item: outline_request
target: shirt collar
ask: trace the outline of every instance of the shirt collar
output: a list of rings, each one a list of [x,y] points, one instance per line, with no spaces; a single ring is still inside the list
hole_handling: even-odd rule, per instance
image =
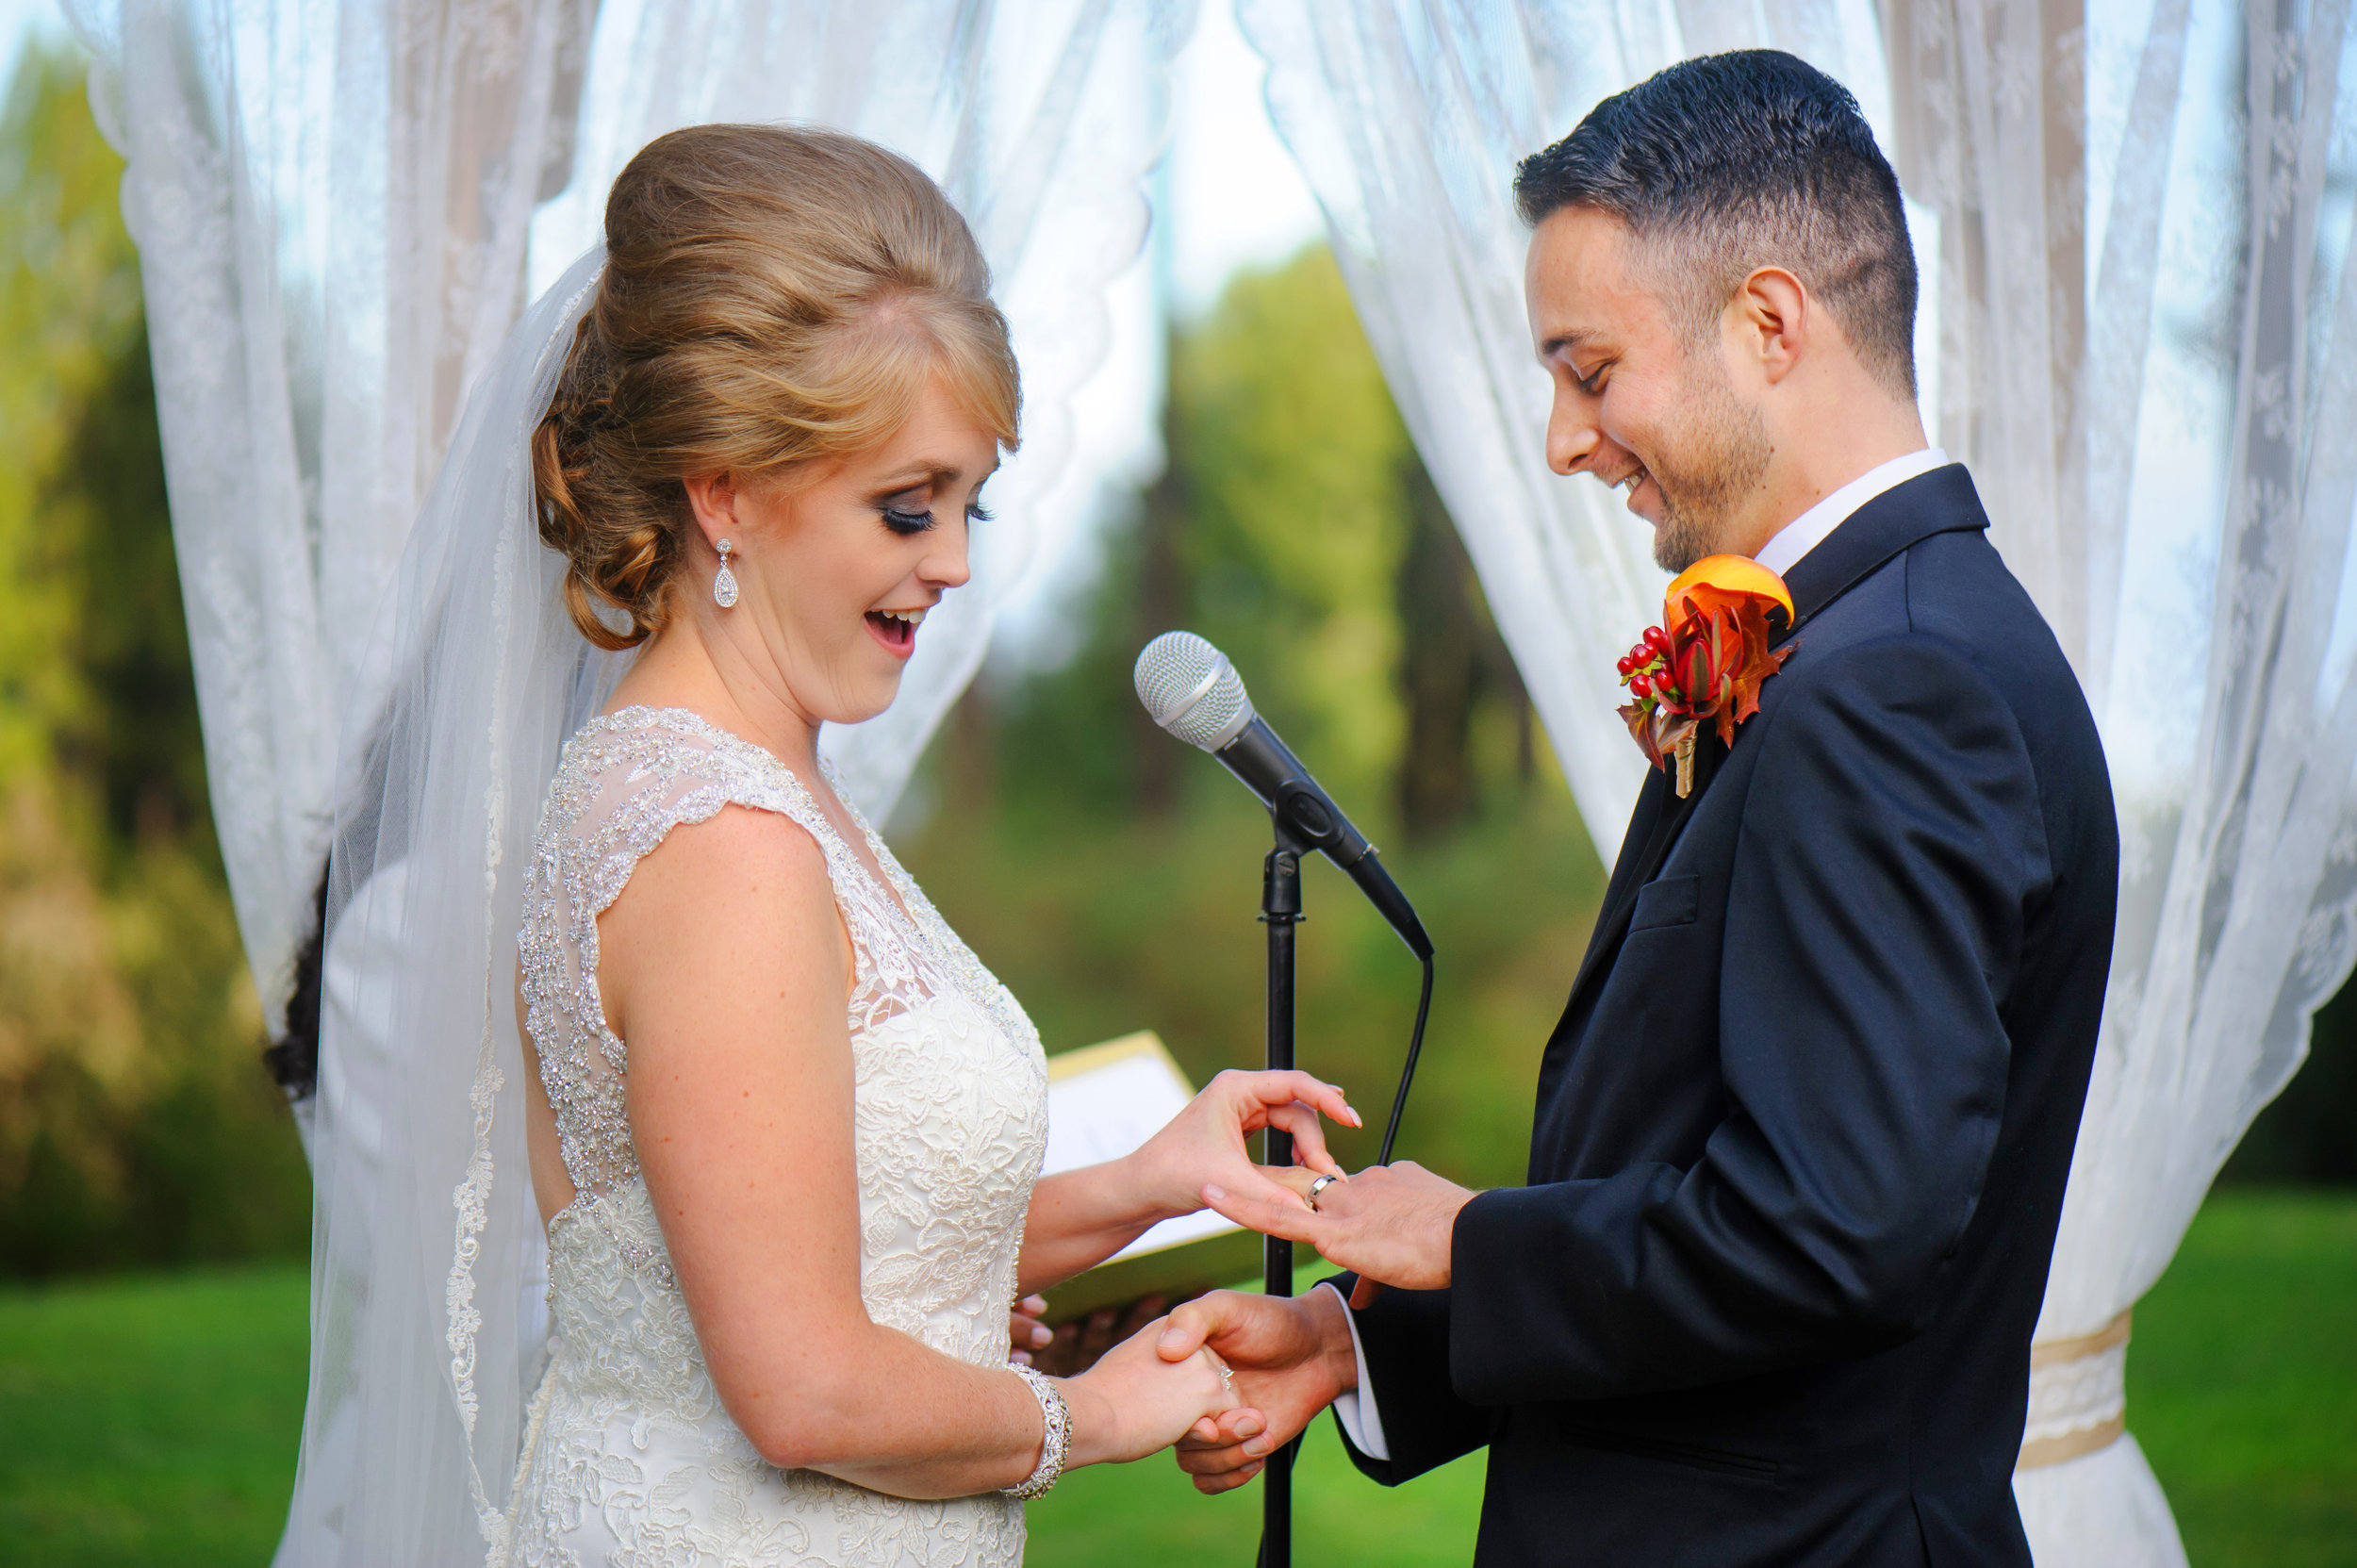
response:
[[[1756,563],[1782,576],[1866,503],[1894,487],[1950,463],[1942,448],[1930,447],[1887,461],[1833,491],[1781,529],[1755,555]]]

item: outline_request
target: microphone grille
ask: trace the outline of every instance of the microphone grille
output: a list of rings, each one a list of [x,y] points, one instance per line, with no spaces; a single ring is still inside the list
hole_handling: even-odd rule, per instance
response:
[[[1207,640],[1190,632],[1173,631],[1154,639],[1141,653],[1132,673],[1138,697],[1157,724],[1185,742],[1211,751],[1229,742],[1255,716],[1241,679],[1224,654]]]

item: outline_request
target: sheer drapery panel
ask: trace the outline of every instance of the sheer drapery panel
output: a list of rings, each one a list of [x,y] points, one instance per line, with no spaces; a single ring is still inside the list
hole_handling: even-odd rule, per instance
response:
[[[2357,297],[2345,266],[2357,170],[2357,78],[2346,0],[2144,0],[2089,10],[2065,0],[1887,0],[1878,12],[1824,0],[1746,6],[1386,0],[1343,8],[1303,0],[1238,0],[1247,35],[1270,62],[1270,107],[1326,209],[1330,238],[1405,418],[1464,538],[1602,854],[1612,859],[1640,766],[1616,716],[1612,658],[1656,613],[1660,578],[1645,560],[1646,535],[1598,485],[1549,476],[1541,449],[1548,388],[1533,361],[1520,294],[1525,236],[1509,206],[1513,162],[1568,132],[1597,100],[1692,52],[1759,45],[1788,48],[1850,84],[1900,167],[1926,285],[1918,348],[1931,438],[1970,465],[1994,520],[1993,538],[2045,611],[2085,683],[2114,768],[2124,853],[2113,985],[2038,1336],[2050,1344],[2098,1334],[2159,1278],[2225,1155],[2305,1055],[2309,1014],[2336,989],[2357,953],[2357,562],[2347,551],[2357,476]],[[2016,1485],[2041,1562],[2078,1565],[2181,1559],[2165,1501],[2131,1438],[2022,1473]]]
[[[522,305],[528,223],[536,202],[564,182],[591,0],[365,0],[335,7],[250,0],[66,0],[70,20],[96,58],[91,91],[101,124],[127,160],[122,205],[141,259],[163,446],[217,829],[250,965],[271,1018],[284,1002],[327,841],[338,726],[364,683],[365,647],[393,565],[470,383]]]

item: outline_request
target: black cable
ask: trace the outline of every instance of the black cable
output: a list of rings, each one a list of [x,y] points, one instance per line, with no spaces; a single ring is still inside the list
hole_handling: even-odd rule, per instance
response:
[[[1434,983],[1434,964],[1431,956],[1423,957],[1421,994],[1410,1041],[1376,1164],[1388,1165],[1391,1162],[1393,1150],[1417,1065],[1426,1032]]]

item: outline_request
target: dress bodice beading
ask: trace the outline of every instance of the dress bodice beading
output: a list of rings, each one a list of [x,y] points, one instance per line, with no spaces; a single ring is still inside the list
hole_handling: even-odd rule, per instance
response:
[[[521,1474],[516,1549],[519,1561],[763,1561],[770,1540],[781,1562],[998,1563],[1020,1560],[1020,1507],[997,1496],[919,1504],[762,1462],[718,1405],[632,1148],[626,1097],[628,1048],[608,1025],[598,983],[599,916],[620,894],[636,864],[676,826],[704,821],[730,803],[777,813],[798,822],[821,848],[854,959],[849,1005],[864,1301],[871,1318],[973,1365],[1003,1365],[1023,1222],[1046,1145],[1046,1072],[1037,1034],[1018,1005],[940,917],[866,822],[852,812],[882,880],[861,862],[801,782],[771,754],[684,711],[631,708],[585,726],[568,745],[545,811],[527,880],[520,947],[526,1018],[576,1197],[550,1228],[552,1359]]]

